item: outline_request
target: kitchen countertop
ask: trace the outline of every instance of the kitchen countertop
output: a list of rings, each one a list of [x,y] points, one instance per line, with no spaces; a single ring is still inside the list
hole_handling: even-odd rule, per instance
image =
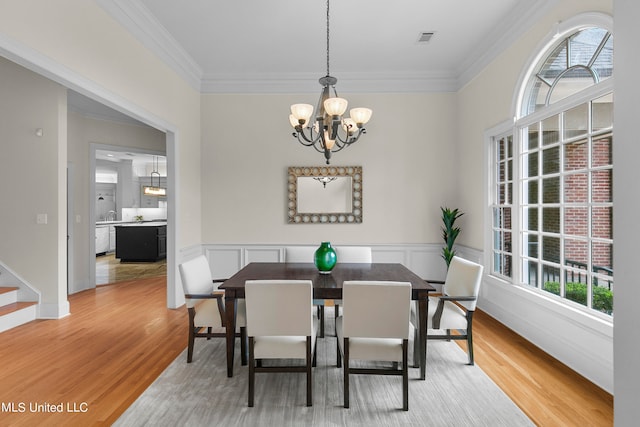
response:
[[[97,221],[95,226],[107,226],[111,225],[116,226],[161,226],[167,224],[166,220],[150,220],[141,222],[135,221]]]

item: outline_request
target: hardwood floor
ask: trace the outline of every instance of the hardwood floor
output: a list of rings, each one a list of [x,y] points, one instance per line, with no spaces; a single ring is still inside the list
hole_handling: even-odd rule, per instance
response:
[[[474,355],[476,364],[539,426],[613,426],[613,396],[592,383],[497,321],[479,309],[474,316]],[[466,350],[466,344],[458,341],[461,346]]]
[[[22,426],[43,425],[110,425],[187,346],[187,316],[185,307],[175,310],[166,309],[166,278],[155,277],[103,286],[69,296],[71,315],[59,320],[39,320],[0,334],[0,400],[4,408],[0,418],[0,425]],[[613,397],[595,386],[482,312],[478,312],[474,319],[474,342],[476,362],[538,426],[609,426],[613,424]],[[46,409],[60,404],[65,412],[31,412],[33,405],[50,405]]]
[[[166,276],[166,259],[155,262],[132,262],[122,263],[116,258],[114,253],[107,253],[107,254],[96,257],[96,285],[112,284],[117,282],[131,280],[148,277],[161,276]]]

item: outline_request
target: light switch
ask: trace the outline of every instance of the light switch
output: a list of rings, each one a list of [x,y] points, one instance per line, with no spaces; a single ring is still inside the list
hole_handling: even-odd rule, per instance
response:
[[[47,224],[48,220],[46,212],[42,214],[37,214],[37,224]]]
[[[80,215],[76,215],[76,223],[81,223],[81,217]]]

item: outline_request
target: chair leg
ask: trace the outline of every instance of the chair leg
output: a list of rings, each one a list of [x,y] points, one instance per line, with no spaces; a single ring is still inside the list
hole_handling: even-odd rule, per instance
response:
[[[311,337],[307,335],[306,340],[306,382],[307,380],[306,389],[307,401],[305,405],[309,407],[312,406],[312,399],[313,401],[312,392],[313,392],[312,388],[313,383],[312,382],[312,366]]]
[[[408,340],[404,338],[403,343],[402,377],[403,387],[403,410],[408,412]]]
[[[192,361],[193,352],[195,336],[195,327],[194,323],[195,313],[195,308],[188,308],[189,320],[189,327],[188,346],[187,363],[191,363]]]
[[[349,345],[348,338],[344,338],[344,366],[343,370],[344,376],[344,388],[343,392],[344,396],[344,408],[349,408]]]
[[[317,365],[317,336],[316,339],[313,347],[314,347],[312,363],[312,367],[316,367]]]
[[[241,353],[241,365],[246,366],[248,357],[247,352],[247,336],[246,327],[241,327],[240,330]]]
[[[192,361],[193,352],[194,344],[194,328],[190,327],[189,331],[188,346],[187,363],[191,363]]]
[[[335,317],[336,321],[339,316],[339,305],[336,304],[334,307]],[[334,325],[334,333],[336,337],[338,336],[337,331],[337,322],[335,322]]]
[[[339,369],[342,365],[342,359],[338,338],[336,340],[337,362],[337,366]]]
[[[467,342],[469,361],[469,365],[474,365],[473,343],[472,342],[472,319],[473,311],[469,311],[467,314]]]
[[[320,306],[318,306],[320,319],[320,327],[319,336],[320,338],[324,338],[325,334],[324,329],[325,331],[325,314],[324,305]]]
[[[255,378],[255,371],[254,348],[254,340],[253,336],[248,338],[249,354],[249,373],[248,396],[248,407],[254,407]]]

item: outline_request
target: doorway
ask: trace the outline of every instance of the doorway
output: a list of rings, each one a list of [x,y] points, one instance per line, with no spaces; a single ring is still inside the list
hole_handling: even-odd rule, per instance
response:
[[[117,282],[167,273],[166,259],[145,262],[121,263],[116,254],[118,244],[116,228],[142,222],[146,225],[167,224],[168,216],[168,202],[166,197],[145,195],[144,189],[151,185],[166,190],[168,177],[167,170],[167,158],[163,151],[145,150],[123,146],[90,143],[91,160],[91,193],[89,205],[92,230],[89,235],[94,244],[91,253],[96,257],[90,257],[90,276],[94,287]]]
[[[98,145],[92,144],[95,159],[94,188],[91,200],[95,229],[91,236],[95,235],[95,257],[94,278],[96,286],[104,285],[126,280],[132,280],[161,275],[166,276],[166,258],[144,262],[122,262],[116,256],[117,242],[116,228],[122,226],[129,226],[138,222],[148,225],[167,223],[167,198],[161,194],[149,193],[144,190],[151,188],[162,189],[166,194],[167,180],[166,156],[164,152],[135,149],[130,147]]]

